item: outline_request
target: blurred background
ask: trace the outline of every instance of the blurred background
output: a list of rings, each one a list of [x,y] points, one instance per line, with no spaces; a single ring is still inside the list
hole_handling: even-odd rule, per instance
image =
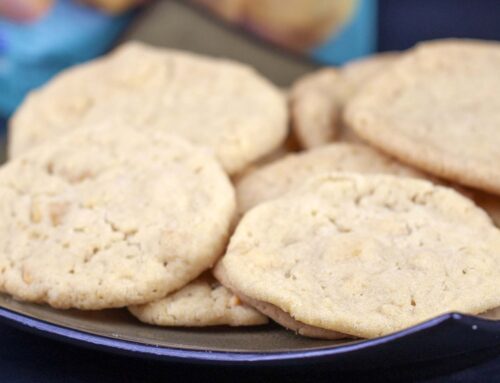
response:
[[[374,52],[406,49],[421,40],[448,37],[465,37],[499,40],[500,36],[500,0],[448,0],[432,1],[402,0],[155,0],[0,0],[0,122],[3,132],[8,118],[29,91],[41,85],[64,68],[93,58],[103,54],[122,41],[136,39],[162,46],[184,49],[211,55],[229,57],[251,64],[280,86],[287,86],[296,77],[321,65],[338,65]]]

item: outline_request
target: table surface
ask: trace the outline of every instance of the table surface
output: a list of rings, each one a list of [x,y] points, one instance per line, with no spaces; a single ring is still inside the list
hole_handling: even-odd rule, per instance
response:
[[[161,382],[179,380],[183,382],[203,378],[203,382],[218,381],[230,381],[247,382],[258,374],[260,381],[266,381],[292,378],[296,381],[313,382],[333,381],[340,382],[354,379],[359,382],[372,381],[378,378],[383,378],[384,382],[405,381],[433,382],[488,382],[500,379],[500,349],[491,350],[483,354],[458,357],[449,360],[423,364],[418,366],[387,369],[383,371],[328,371],[320,368],[282,369],[250,369],[219,367],[205,367],[189,365],[171,364],[114,355],[98,351],[77,347],[28,333],[0,323],[0,381],[12,383],[35,382],[39,383],[52,382],[78,383],[83,382]],[[458,363],[466,368],[461,371],[454,371]]]
[[[21,331],[0,322],[0,382],[16,383],[21,382],[119,382],[123,383],[141,381],[148,382],[183,381],[199,380],[206,381],[249,381],[257,373],[261,382],[283,378],[312,382],[353,380],[360,381],[382,381],[460,382],[485,382],[500,381],[500,349],[490,350],[481,354],[460,356],[453,359],[409,367],[388,369],[384,371],[326,371],[322,369],[250,369],[194,366],[163,363],[118,356],[65,344]],[[162,1],[143,14],[125,38],[136,38],[158,44],[232,57],[252,64],[279,84],[286,85],[299,75],[315,67],[311,63],[272,51],[265,46],[244,38],[231,36],[227,30],[180,4]],[[379,36],[381,50],[404,49],[420,39],[448,36],[463,36],[500,39],[499,4],[498,0],[484,0],[480,2],[445,0],[439,2],[399,1],[380,0],[381,11],[379,17],[381,25]],[[4,155],[5,136],[0,138],[0,160]],[[465,369],[456,371],[458,365]],[[413,17],[407,18],[409,12]]]

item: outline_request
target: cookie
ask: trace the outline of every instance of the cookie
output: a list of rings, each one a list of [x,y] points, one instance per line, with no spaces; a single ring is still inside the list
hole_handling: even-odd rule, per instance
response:
[[[343,82],[343,85],[341,94],[343,102],[343,107],[348,102],[350,98],[354,96],[367,82],[386,69],[391,65],[400,57],[400,53],[394,52],[385,52],[349,62],[342,67],[340,71]]]
[[[348,105],[345,116],[347,123],[365,140],[405,162],[445,179],[476,188],[495,194],[500,194],[500,109],[498,69],[500,65],[500,43],[469,40],[445,40],[421,44],[407,53],[389,68],[367,84]]]
[[[63,72],[42,88],[30,94],[11,120],[9,155],[14,157],[35,145],[78,127],[112,119],[117,124],[135,125],[140,129],[157,129],[182,136],[192,142],[212,148],[226,171],[232,174],[242,170],[252,162],[277,148],[285,138],[287,131],[287,110],[285,96],[279,90],[249,67],[235,62],[206,57],[190,53],[158,48],[135,42],[125,44],[106,57],[73,68]]]
[[[248,174],[258,169],[259,168],[275,162],[283,158],[288,155],[293,153],[299,151],[299,147],[294,137],[290,135],[283,144],[272,152],[261,158],[257,161],[253,163],[241,172],[237,174],[232,176],[233,183],[237,183],[239,179],[243,178]]]
[[[334,143],[296,154],[290,154],[277,161],[250,172],[236,181],[236,190],[238,210],[242,213],[263,202],[280,196],[301,186],[309,176],[335,171],[369,173],[385,173],[403,176],[425,178],[424,174],[405,166],[376,150],[362,144]]]
[[[340,110],[341,106],[337,96],[336,89],[340,81],[340,75],[336,68],[326,68],[307,75],[297,81],[293,86],[289,95],[290,112],[292,129],[300,144],[305,148],[312,148],[333,141],[338,132],[338,121],[341,115]]]
[[[216,273],[216,277],[221,283],[232,291],[244,302],[258,310],[262,313],[266,315],[277,323],[288,329],[293,331],[300,335],[315,338],[336,340],[348,337],[347,335],[334,331],[322,329],[317,327],[307,325],[292,318],[289,314],[272,304],[254,299],[253,299],[238,291],[231,285],[226,275],[223,265],[221,264],[214,270]]]
[[[374,76],[381,70],[394,61],[397,56],[395,53],[385,53],[354,61],[339,69],[333,68],[322,69],[307,75],[297,81],[293,86],[290,93],[290,110],[293,130],[304,148],[311,148],[323,145],[334,140],[339,140],[353,142],[360,142],[352,131],[346,128],[342,122],[342,111],[346,103],[368,79]]]
[[[358,337],[371,338],[401,330],[446,312],[453,311],[475,314],[500,306],[500,231],[493,226],[488,216],[471,201],[453,190],[423,180],[383,175],[362,175],[333,173],[310,178],[302,188],[281,198],[264,203],[251,210],[243,217],[231,239],[227,252],[215,268],[223,267],[230,285],[250,298],[275,305],[301,323]]]
[[[0,244],[3,250],[0,254],[0,289],[20,300],[45,303],[57,308],[99,309],[145,303],[161,298],[185,285],[214,264],[225,248],[235,211],[234,190],[222,168],[208,150],[196,147],[183,140],[160,131],[141,131],[133,128],[96,125],[92,128],[80,129],[41,145],[9,162],[0,169]]]
[[[342,88],[341,101],[342,99],[342,107],[339,125],[338,134],[335,140],[343,142],[362,143],[363,141],[343,120],[343,115],[344,109],[350,99],[355,96],[358,91],[370,80],[390,66],[399,58],[400,54],[396,52],[386,52],[349,62],[341,68]]]
[[[482,317],[487,319],[496,320],[500,320],[500,307],[493,309],[486,312],[480,315]]]
[[[472,197],[476,204],[485,210],[490,216],[496,226],[500,228],[500,197],[496,196],[490,194],[477,191],[472,191]]]
[[[244,326],[259,325],[267,323],[267,318],[254,309],[244,304],[233,294],[214,279],[209,272],[201,276],[178,291],[160,300],[142,305],[129,307],[129,311],[142,322],[163,326],[173,326],[196,327],[221,325],[238,326]]]

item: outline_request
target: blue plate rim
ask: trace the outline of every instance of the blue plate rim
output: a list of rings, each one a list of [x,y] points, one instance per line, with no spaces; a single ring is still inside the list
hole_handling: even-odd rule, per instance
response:
[[[0,306],[0,318],[16,327],[67,342],[111,352],[117,352],[130,355],[160,359],[168,361],[205,363],[244,364],[272,364],[278,362],[291,362],[299,360],[307,360],[321,358],[325,358],[375,347],[388,343],[442,324],[449,321],[455,321],[464,322],[469,325],[477,325],[496,332],[500,332],[500,324],[495,321],[454,312],[446,313],[406,329],[382,337],[315,350],[296,351],[256,352],[240,352],[187,349],[143,344],[129,340],[119,339],[91,333],[56,324],[8,309]]]

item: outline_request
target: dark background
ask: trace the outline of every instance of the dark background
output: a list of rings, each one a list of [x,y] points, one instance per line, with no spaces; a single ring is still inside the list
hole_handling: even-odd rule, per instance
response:
[[[397,50],[409,48],[419,41],[438,38],[450,37],[473,38],[496,40],[500,40],[500,1],[496,0],[440,0],[436,1],[408,0],[379,0],[379,50]]]
[[[48,383],[52,382],[77,383],[90,382],[115,383],[143,382],[182,383],[194,381],[201,383],[210,382],[223,382],[240,383],[257,381],[263,383],[279,381],[302,382],[344,382],[348,381],[363,382],[424,382],[428,383],[449,382],[500,382],[500,348],[470,355],[463,355],[449,359],[415,365],[396,367],[372,371],[366,365],[355,371],[329,371],[328,366],[272,368],[230,368],[218,366],[201,367],[195,365],[175,364],[118,356],[65,344],[23,332],[0,324],[0,382],[21,382]]]

